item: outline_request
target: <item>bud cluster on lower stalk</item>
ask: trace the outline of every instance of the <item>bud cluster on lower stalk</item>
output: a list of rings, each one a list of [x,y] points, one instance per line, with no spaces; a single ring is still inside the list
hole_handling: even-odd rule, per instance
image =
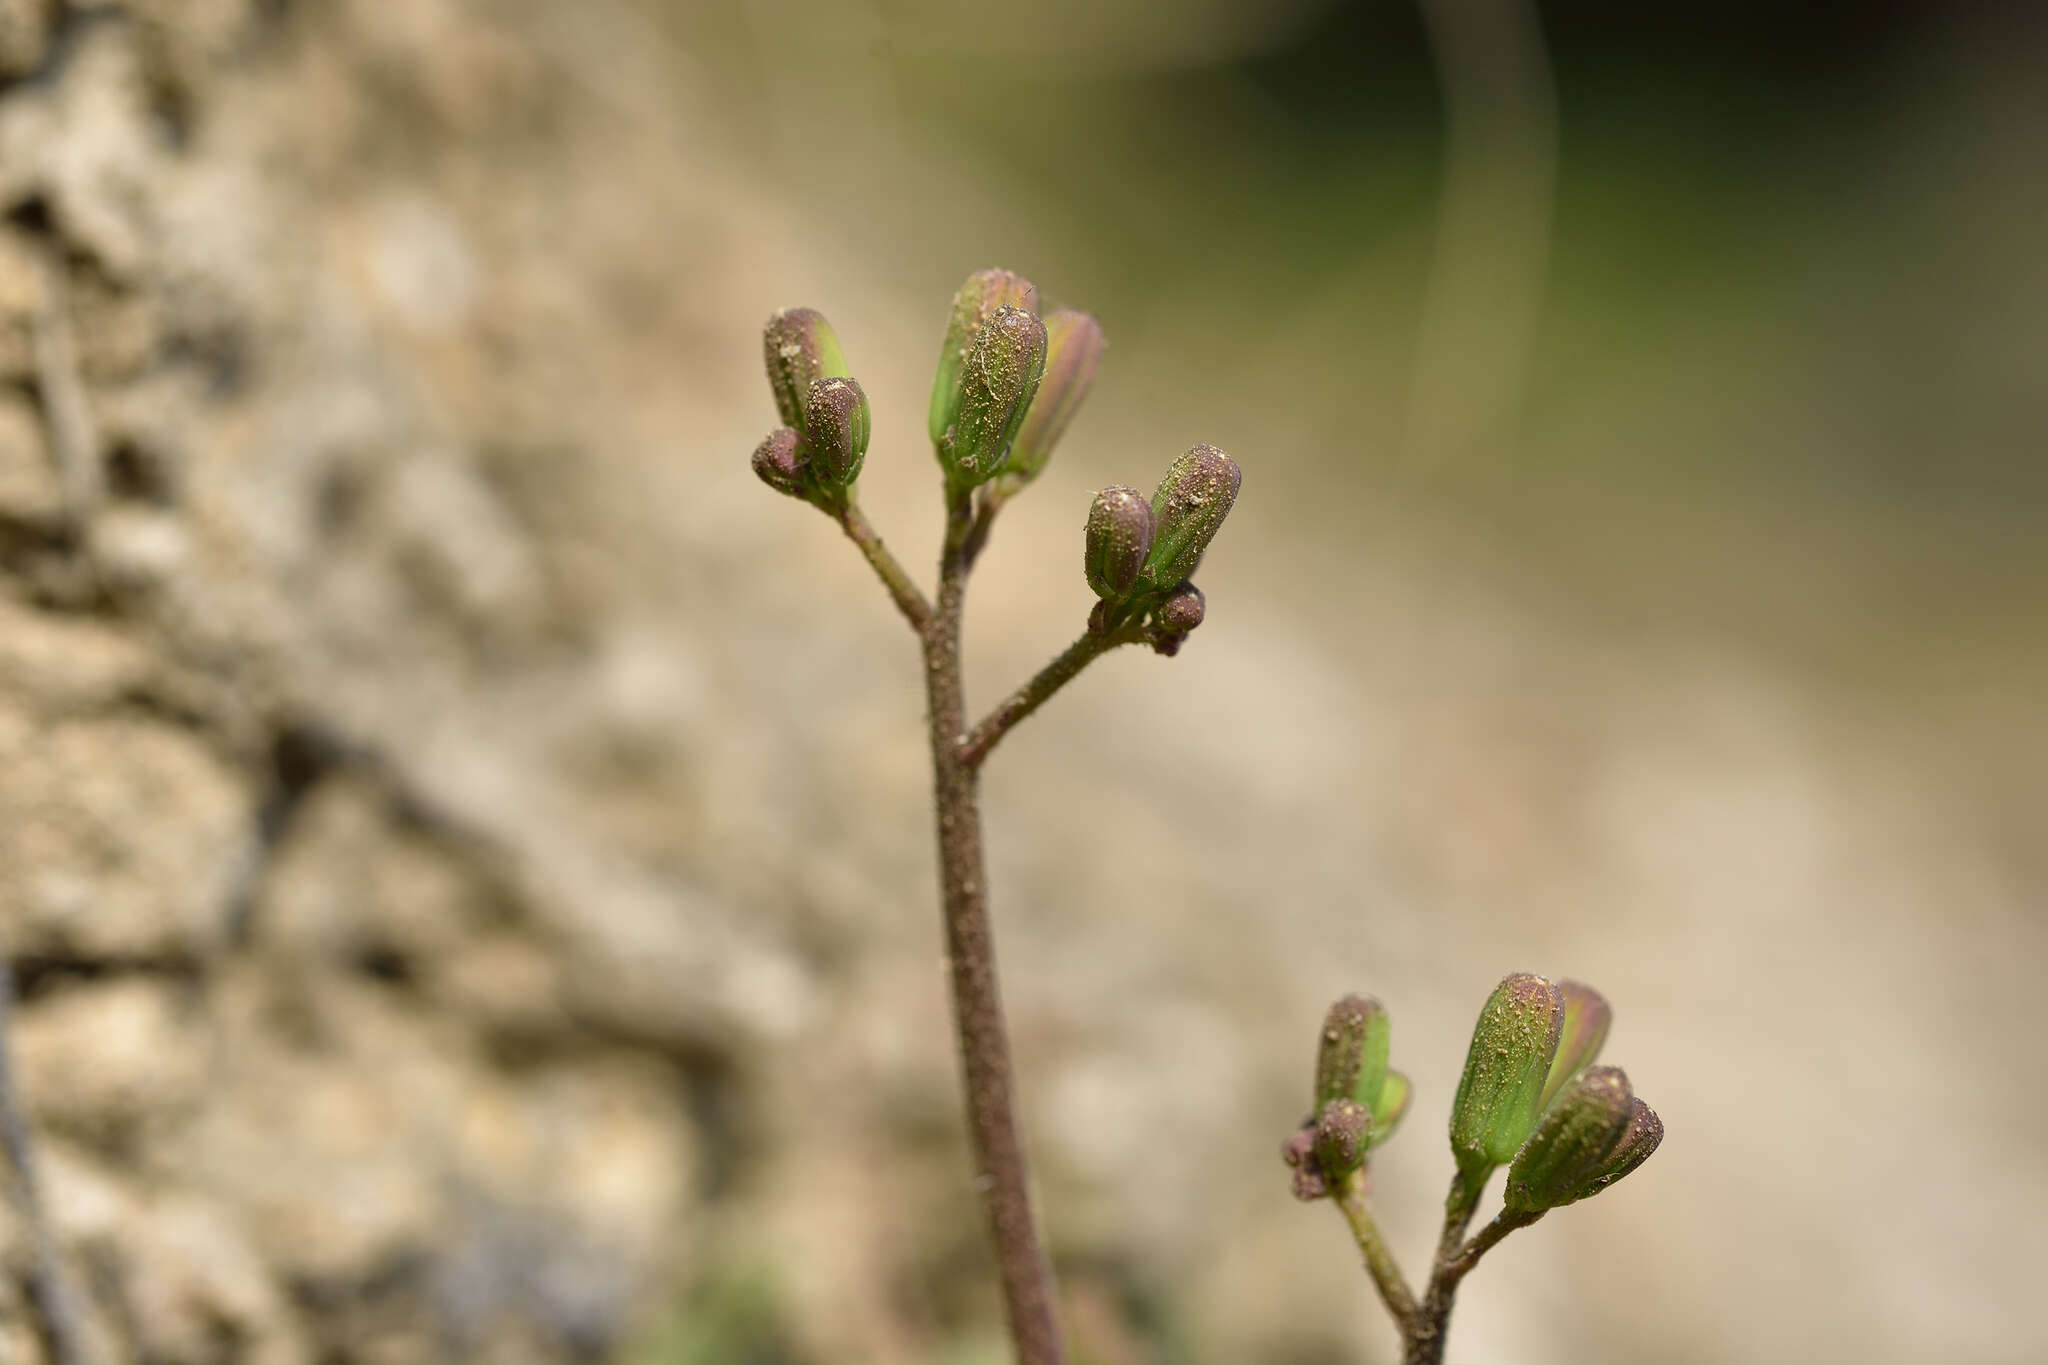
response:
[[[1140,502],[1135,490],[1118,484],[1099,493],[1091,507],[1085,535],[1088,584],[1102,600],[1091,620],[1099,630],[1137,621],[1148,622],[1148,638],[1157,652],[1172,655],[1206,616],[1206,600],[1190,577],[1232,507],[1242,479],[1236,462],[1215,447],[1197,444],[1174,462],[1149,502]]]

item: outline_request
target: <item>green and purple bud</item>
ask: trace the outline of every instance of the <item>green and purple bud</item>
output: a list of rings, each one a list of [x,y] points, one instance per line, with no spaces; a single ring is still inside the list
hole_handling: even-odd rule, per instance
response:
[[[806,497],[805,476],[805,451],[797,432],[789,427],[782,427],[773,432],[757,447],[752,457],[752,467],[762,481],[779,492],[796,497]]]
[[[1183,582],[1162,602],[1156,613],[1156,623],[1161,630],[1182,637],[1202,624],[1205,617],[1205,597],[1191,582]]]
[[[1592,1192],[1584,1188],[1614,1153],[1628,1127],[1634,1096],[1626,1074],[1613,1066],[1593,1066],[1566,1087],[1515,1156],[1509,1172],[1505,1195],[1506,1208],[1517,1213],[1534,1213],[1567,1204]]]
[[[868,446],[871,420],[868,401],[858,381],[850,377],[833,377],[816,380],[808,390],[805,406],[807,420],[806,443],[810,451],[812,468],[821,485],[842,488],[852,483],[859,473]]]
[[[1100,324],[1090,315],[1072,310],[1059,310],[1044,319],[1048,339],[1044,376],[1020,430],[1002,477],[1002,492],[1007,496],[1021,489],[1041,472],[1091,386],[1105,343]]]
[[[764,358],[769,381],[783,425],[806,434],[805,402],[811,387],[818,379],[846,376],[850,371],[835,333],[821,314],[811,308],[795,308],[778,311],[764,327]]]
[[[1453,1107],[1450,1126],[1451,1145],[1460,1170],[1472,1185],[1489,1170],[1511,1160],[1536,1127],[1544,1085],[1557,1050],[1564,1014],[1564,998],[1555,983],[1534,974],[1518,973],[1506,977],[1489,998],[1477,1022]]]
[[[962,396],[962,378],[974,340],[999,307],[1014,307],[1035,314],[1038,306],[1037,290],[1030,281],[1007,270],[991,269],[973,273],[955,295],[936,374],[930,408],[930,437],[937,446],[957,419]]]
[[[1330,1006],[1320,1033],[1315,1076],[1315,1104],[1317,1113],[1338,1099],[1356,1100],[1369,1105],[1377,1098],[1386,1079],[1390,1042],[1390,1019],[1383,1005],[1374,997],[1348,994]]]
[[[1366,1106],[1353,1099],[1344,1098],[1332,1101],[1322,1108],[1314,1129],[1313,1148],[1317,1163],[1326,1181],[1333,1185],[1346,1179],[1363,1165],[1371,1143],[1371,1114]]]
[[[1663,1139],[1664,1131],[1660,1117],[1641,1098],[1633,1098],[1630,1103],[1628,1119],[1621,1136],[1601,1162],[1582,1177],[1573,1189],[1567,1203],[1595,1195],[1632,1172],[1655,1152]]]
[[[1101,599],[1112,600],[1125,596],[1135,585],[1152,545],[1154,529],[1151,506],[1137,490],[1123,485],[1113,485],[1095,494],[1086,522],[1084,571],[1090,587]]]
[[[1540,1107],[1547,1108],[1555,1097],[1577,1074],[1595,1061],[1611,1026],[1612,1012],[1604,998],[1589,986],[1573,981],[1564,981],[1557,984],[1564,1001],[1564,1015],[1557,1052],[1552,1062],[1540,1101]]]
[[[1173,463],[1154,495],[1152,503],[1156,532],[1144,573],[1146,580],[1157,587],[1168,588],[1190,578],[1233,503],[1241,483],[1241,470],[1224,452],[1203,443],[1193,447]]]
[[[1405,1074],[1395,1070],[1388,1070],[1376,1099],[1371,1102],[1372,1124],[1371,1145],[1376,1147],[1390,1137],[1408,1110],[1411,1094],[1411,1084]]]
[[[952,424],[939,443],[939,455],[950,485],[970,488],[1001,473],[1041,380],[1045,366],[1046,334],[1043,323],[1032,312],[1006,306],[997,308],[974,338],[961,373],[959,406]]]

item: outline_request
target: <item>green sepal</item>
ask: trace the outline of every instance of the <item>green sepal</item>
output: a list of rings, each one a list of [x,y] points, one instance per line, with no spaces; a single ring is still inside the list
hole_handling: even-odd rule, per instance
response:
[[[938,442],[938,453],[950,486],[955,491],[981,484],[1001,472],[1044,373],[1047,334],[1040,318],[1024,309],[1005,306],[996,309],[975,337],[960,375],[960,400],[953,423]]]
[[[1523,1214],[1555,1208],[1581,1197],[1587,1181],[1603,1167],[1621,1139],[1629,1121],[1633,1093],[1624,1071],[1613,1066],[1597,1066],[1587,1069],[1561,1093],[1512,1160],[1504,1198],[1507,1209]]]
[[[1574,981],[1562,981],[1557,984],[1564,1001],[1564,1015],[1558,1047],[1546,1079],[1539,1106],[1547,1109],[1555,1097],[1573,1077],[1596,1061],[1611,1026],[1612,1013],[1607,1001],[1593,988]]]
[[[1176,459],[1155,492],[1152,503],[1156,530],[1152,549],[1143,574],[1147,582],[1157,588],[1170,588],[1192,577],[1206,549],[1229,512],[1241,485],[1241,470],[1229,456],[1211,445],[1198,444]]]
[[[1390,1044],[1390,1020],[1385,1008],[1375,997],[1347,994],[1329,1007],[1320,1035],[1315,1080],[1315,1112],[1319,1113],[1334,1100],[1349,1099],[1370,1105],[1378,1096],[1385,1081]]]
[[[1371,1103],[1372,1123],[1371,1145],[1376,1147],[1391,1137],[1408,1110],[1412,1094],[1411,1082],[1404,1073],[1389,1068],[1375,1098]]]
[[[1557,1049],[1563,1018],[1563,998],[1555,984],[1540,976],[1518,972],[1505,978],[1490,996],[1477,1022],[1452,1110],[1450,1126],[1451,1148],[1468,1186],[1476,1185],[1491,1168],[1508,1162],[1536,1127],[1544,1084]]]
[[[1005,270],[987,269],[969,276],[954,297],[932,391],[929,417],[930,437],[936,446],[956,420],[961,398],[962,374],[975,338],[999,306],[1016,307],[1035,314],[1038,306],[1037,290],[1028,279]]]
[[[822,315],[813,309],[801,307],[777,311],[763,328],[764,364],[782,423],[802,434],[807,431],[805,404],[811,386],[819,379],[845,376],[851,373],[836,335]]]

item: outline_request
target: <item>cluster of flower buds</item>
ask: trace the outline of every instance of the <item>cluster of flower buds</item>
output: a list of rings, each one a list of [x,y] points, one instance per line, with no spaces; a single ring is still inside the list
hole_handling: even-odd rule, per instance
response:
[[[1084,568],[1090,586],[1100,599],[1091,624],[1103,631],[1150,615],[1155,650],[1171,655],[1205,616],[1205,600],[1190,578],[1235,501],[1242,473],[1230,456],[1210,445],[1196,445],[1175,461],[1149,501],[1127,485],[1114,485],[1097,493],[1086,522]]]
[[[867,398],[857,380],[853,379],[836,335],[821,314],[809,308],[793,308],[776,313],[764,327],[764,360],[770,385],[783,426],[770,434],[755,451],[752,464],[758,476],[776,490],[829,509],[844,502],[860,471],[869,442],[870,414]]]
[[[1389,1067],[1390,1021],[1385,1007],[1375,998],[1348,994],[1330,1007],[1320,1037],[1315,1070],[1315,1110],[1283,1148],[1283,1156],[1294,1171],[1295,1196],[1305,1200],[1323,1197],[1364,1167],[1371,1151],[1390,1138],[1407,1111],[1411,1088],[1406,1075]]]
[[[1474,1191],[1497,1165],[1510,1165],[1506,1206],[1517,1213],[1534,1214],[1591,1196],[1631,1172],[1652,1154],[1662,1138],[1662,1124],[1652,1109],[1634,1095],[1626,1074],[1614,1066],[1593,1066],[1608,1031],[1612,1014],[1605,1000],[1590,987],[1519,972],[1504,979],[1490,997],[1475,1028],[1451,1118],[1449,1139],[1462,1176]]]
[[[1474,1194],[1495,1167],[1509,1165],[1506,1207],[1518,1214],[1534,1214],[1595,1195],[1645,1162],[1662,1140],[1662,1123],[1617,1067],[1594,1065],[1611,1023],[1609,1004],[1591,987],[1520,973],[1505,978],[1489,999],[1476,1026],[1450,1118],[1451,1144],[1463,1179]],[[1388,1067],[1390,1027],[1385,1008],[1374,998],[1348,995],[1331,1006],[1320,1037],[1315,1078],[1315,1110],[1283,1148],[1297,1198],[1322,1198],[1364,1166],[1372,1149],[1388,1138],[1409,1104],[1408,1078]]]

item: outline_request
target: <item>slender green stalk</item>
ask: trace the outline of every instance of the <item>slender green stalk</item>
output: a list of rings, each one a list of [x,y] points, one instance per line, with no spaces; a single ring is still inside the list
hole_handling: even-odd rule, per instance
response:
[[[900,611],[912,627],[921,633],[926,631],[932,610],[921,591],[875,532],[856,502],[849,497],[842,505],[832,510],[832,515],[874,569]]]
[[[1417,1311],[1417,1305],[1412,1292],[1378,1230],[1365,1198],[1364,1172],[1360,1171],[1349,1177],[1335,1195],[1336,1202],[1350,1226],[1368,1271],[1388,1311],[1405,1336]]]

